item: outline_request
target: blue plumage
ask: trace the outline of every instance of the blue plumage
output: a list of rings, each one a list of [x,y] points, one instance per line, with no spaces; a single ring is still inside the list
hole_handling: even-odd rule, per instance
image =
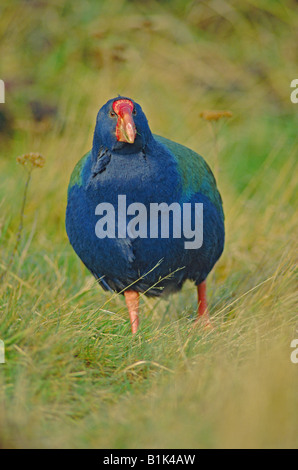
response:
[[[151,133],[147,120],[140,106],[132,101],[131,119],[127,121],[125,112],[123,120],[115,111],[115,102],[126,102],[127,98],[119,97],[107,102],[98,113],[92,148],[77,165],[72,175],[68,192],[68,201],[66,217],[66,229],[71,245],[86,266],[99,281],[103,288],[121,292],[128,288],[151,295],[158,295],[180,289],[186,279],[192,279],[197,286],[204,281],[223,251],[224,243],[224,218],[221,199],[212,172],[202,157],[185,147]],[[203,203],[203,245],[198,249],[185,249],[186,237],[175,238],[170,228],[170,238],[161,238],[160,233],[157,238],[135,238],[128,234],[126,238],[98,238],[94,230],[99,217],[95,212],[98,203],[107,202],[117,208],[119,195],[125,195],[127,207],[134,202],[142,203],[147,209],[147,222],[150,227],[149,212],[150,203],[165,203],[169,205],[175,202],[180,204],[187,203]],[[127,122],[135,125],[136,134],[133,143],[129,142],[133,133]],[[127,215],[127,225],[134,216]],[[117,230],[117,216],[115,224]]]

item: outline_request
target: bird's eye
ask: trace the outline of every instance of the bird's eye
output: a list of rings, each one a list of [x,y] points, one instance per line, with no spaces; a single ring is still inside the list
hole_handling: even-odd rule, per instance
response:
[[[116,113],[114,111],[110,111],[110,115],[111,117],[115,117],[116,115]]]
[[[136,115],[137,113],[135,107],[132,112],[133,115]]]

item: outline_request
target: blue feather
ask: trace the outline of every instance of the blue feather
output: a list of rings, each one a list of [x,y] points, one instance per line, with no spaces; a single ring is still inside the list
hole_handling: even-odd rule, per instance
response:
[[[204,159],[193,151],[181,145],[151,133],[147,120],[139,105],[133,102],[136,110],[134,118],[137,134],[134,144],[117,141],[115,134],[115,120],[111,117],[110,112],[114,100],[110,100],[98,113],[92,148],[76,166],[69,185],[66,218],[66,228],[69,239],[74,249],[85,265],[99,281],[103,288],[120,292],[129,286],[134,290],[156,296],[180,289],[187,278],[198,284],[204,281],[223,251],[224,243],[224,217],[221,198],[211,171]],[[95,233],[95,227],[98,220],[95,209],[99,203],[107,202],[117,207],[119,195],[126,195],[127,206],[135,202],[143,203],[149,215],[150,204],[163,202],[169,205],[177,201],[181,206],[187,202],[192,204],[203,203],[203,245],[198,249],[185,249],[186,236],[174,239],[172,231],[169,238],[138,238],[98,238]],[[127,225],[133,217],[127,216]]]

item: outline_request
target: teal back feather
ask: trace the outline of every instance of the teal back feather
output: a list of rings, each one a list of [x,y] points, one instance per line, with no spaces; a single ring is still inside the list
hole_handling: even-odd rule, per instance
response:
[[[210,168],[202,156],[201,156],[194,151],[182,145],[160,136],[154,135],[155,139],[169,150],[173,156],[177,164],[178,170],[181,176],[182,182],[182,191],[186,200],[189,200],[193,194],[200,192],[206,196],[215,206],[220,213],[222,213],[222,202],[221,197],[217,189],[216,182],[212,172]]]
[[[82,179],[82,172],[84,168],[85,163],[91,153],[91,151],[89,151],[78,161],[73,170],[70,179],[69,187],[68,188],[68,193],[74,185],[80,186],[79,187],[83,184]]]

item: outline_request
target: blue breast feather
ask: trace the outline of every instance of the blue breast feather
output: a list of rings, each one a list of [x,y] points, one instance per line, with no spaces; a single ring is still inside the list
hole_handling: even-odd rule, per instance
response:
[[[224,241],[224,218],[221,201],[212,172],[202,157],[185,147],[155,135],[148,149],[135,154],[114,155],[104,149],[95,163],[92,159],[92,152],[88,153],[79,163],[73,173],[68,193],[68,201],[66,217],[66,229],[71,245],[86,266],[98,280],[101,286],[105,289],[121,292],[128,287],[148,295],[157,296],[179,290],[187,278],[198,284],[204,281],[223,251]],[[108,202],[117,207],[119,194],[126,195],[127,206],[135,201],[144,204],[148,210],[151,202],[170,204],[174,202],[182,203],[203,203],[203,245],[198,249],[185,249],[185,238],[160,238],[109,238],[99,239],[95,233],[95,226],[99,218],[95,213],[96,206],[102,202]],[[132,218],[128,216],[127,222]]]

